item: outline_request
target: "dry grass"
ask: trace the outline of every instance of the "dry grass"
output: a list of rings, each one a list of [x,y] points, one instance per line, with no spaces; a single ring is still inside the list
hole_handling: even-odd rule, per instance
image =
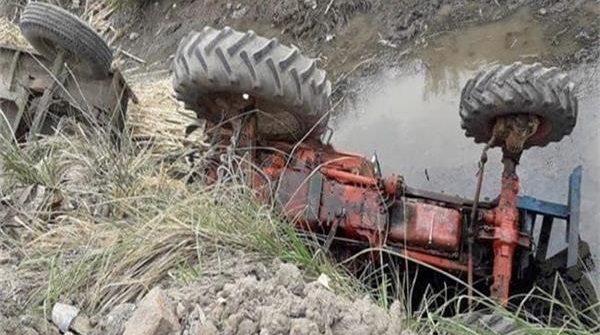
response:
[[[41,278],[30,298],[29,307],[42,306],[50,307],[59,299],[74,299],[90,313],[104,311],[122,302],[135,300],[146,293],[148,289],[168,278],[168,274],[180,268],[204,264],[216,249],[240,250],[259,258],[277,258],[297,264],[315,276],[326,272],[336,287],[350,293],[354,281],[322,255],[316,257],[310,244],[298,237],[293,229],[278,218],[268,206],[261,206],[253,201],[251,192],[242,184],[218,184],[206,186],[199,183],[187,184],[172,177],[173,171],[181,171],[183,159],[165,164],[152,147],[139,149],[125,138],[121,151],[115,150],[103,134],[88,136],[81,133],[74,136],[61,135],[43,140],[27,148],[5,147],[3,158],[6,176],[3,188],[17,200],[25,184],[39,184],[61,197],[60,205],[49,206],[52,196],[40,200],[45,203],[34,210],[25,203],[16,203],[12,205],[19,214],[20,230],[26,234],[7,230],[0,242],[18,251],[23,259],[18,269],[24,273],[38,273]],[[181,147],[172,149],[171,155],[184,155]],[[46,163],[36,168],[30,162],[41,159]],[[75,208],[66,208],[74,202]]]
[[[159,152],[168,152],[174,149],[176,150],[181,148],[187,140],[185,136],[185,127],[196,120],[195,113],[184,109],[182,104],[175,99],[170,78],[163,78],[158,80],[154,80],[142,76],[133,78],[130,83],[139,100],[139,104],[131,106],[128,112],[128,124],[131,129],[133,139],[137,141],[148,141],[154,143],[155,146],[153,150]]]
[[[10,45],[23,48],[30,48],[30,46],[26,39],[23,37],[18,26],[10,21],[6,18],[0,16],[0,44]]]

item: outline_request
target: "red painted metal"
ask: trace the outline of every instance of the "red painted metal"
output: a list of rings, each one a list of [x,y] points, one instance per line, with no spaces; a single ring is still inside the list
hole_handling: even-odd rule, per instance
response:
[[[458,252],[461,243],[462,231],[462,219],[460,211],[453,209],[433,205],[421,202],[411,199],[404,199],[403,204],[404,220],[397,222],[392,222],[388,232],[388,240],[418,247],[425,248],[430,248],[447,252]]]
[[[439,268],[451,271],[466,272],[468,271],[467,265],[448,259],[420,252],[410,250],[406,250],[405,255],[409,257],[422,262],[433,266]]]
[[[435,266],[452,271],[463,271],[466,267],[462,264],[436,254],[450,255],[458,252],[461,242],[462,218],[459,210],[426,203],[419,200],[402,197],[401,179],[393,175],[386,179],[375,178],[373,164],[360,156],[343,154],[321,147],[298,146],[290,158],[280,154],[273,154],[264,162],[266,166],[262,170],[273,180],[278,180],[275,196],[282,209],[285,216],[304,229],[326,232],[335,226],[337,235],[366,242],[373,247],[380,248],[387,244],[397,246],[407,246],[414,258]],[[389,213],[383,198],[398,199],[395,208],[403,213],[400,218]],[[319,191],[310,191],[313,178],[321,178]],[[422,252],[428,248],[435,252],[430,255]],[[421,251],[413,251],[416,247]],[[310,198],[317,196],[317,200]]]
[[[337,180],[346,183],[352,183],[364,185],[373,187],[377,187],[378,183],[378,180],[374,178],[362,176],[343,171],[337,170],[333,168],[321,168],[320,171],[322,173],[326,176]]]
[[[517,207],[517,197],[519,190],[519,179],[515,172],[515,164],[512,160],[506,159],[502,180],[502,186],[498,206],[484,215],[485,221],[493,227],[493,233],[491,237],[494,254],[493,270],[492,274],[493,278],[493,283],[491,287],[491,295],[501,303],[505,305],[508,303],[513,266],[513,260],[516,248],[519,246],[520,238],[518,223],[519,217],[519,213]]]
[[[264,202],[275,200],[285,217],[301,229],[328,234],[333,230],[334,235],[359,241],[376,248],[392,248],[407,257],[447,271],[469,273],[468,261],[462,251],[466,244],[463,234],[463,208],[453,204],[424,197],[411,197],[403,193],[403,180],[394,175],[384,179],[377,175],[373,163],[362,156],[335,151],[331,146],[314,143],[294,145],[278,142],[270,142],[268,150],[251,149],[250,157],[259,169],[252,174],[252,184]],[[491,241],[494,254],[492,275],[494,280],[491,290],[494,298],[505,304],[508,300],[515,251],[518,246],[528,247],[530,243],[529,237],[520,233],[518,225],[517,194],[519,190],[519,180],[515,172],[515,162],[506,159],[499,204],[494,210],[476,211],[483,214],[483,220],[477,222],[479,230],[474,237],[477,243]],[[247,147],[254,147],[255,123],[241,132],[244,136],[240,142]],[[217,175],[209,172],[209,176]]]

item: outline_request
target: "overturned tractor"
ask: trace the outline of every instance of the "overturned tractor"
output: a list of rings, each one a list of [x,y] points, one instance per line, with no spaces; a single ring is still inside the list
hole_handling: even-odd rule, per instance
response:
[[[243,156],[242,165],[248,168],[248,182],[262,202],[273,203],[298,229],[326,236],[325,245],[352,243],[353,248],[368,249],[371,258],[389,250],[415,263],[422,264],[463,280],[471,296],[475,288],[507,307],[515,293],[525,292],[537,285],[552,292],[555,273],[561,274],[564,285],[562,291],[583,314],[584,323],[598,322],[599,314],[596,293],[584,273],[591,265],[589,249],[579,236],[581,167],[575,168],[569,179],[569,195],[565,205],[519,195],[518,163],[525,149],[558,141],[570,134],[577,121],[577,103],[569,77],[557,69],[518,63],[484,70],[467,82],[461,94],[460,115],[465,135],[484,145],[474,199],[465,199],[413,188],[401,175],[382,176],[377,159],[370,160],[362,156],[338,151],[328,143],[329,96],[332,88],[324,71],[297,49],[279,44],[277,40],[264,38],[251,31],[239,32],[229,28],[218,30],[208,27],[199,32],[192,32],[182,40],[173,60],[173,82],[177,97],[203,121],[188,126],[186,134],[204,128],[211,141],[211,154],[206,157],[204,175],[209,182],[223,178],[220,158],[227,155]],[[107,124],[115,133],[122,130],[128,100],[132,94],[118,71],[110,69],[112,53],[103,41],[83,22],[67,12],[50,5],[34,2],[25,8],[21,21],[23,33],[41,54],[0,46],[0,72],[6,75],[0,85],[0,105],[5,122],[2,135],[20,141],[41,133],[52,132],[65,110],[95,124]],[[503,176],[498,182],[499,196],[493,201],[481,201],[478,197],[490,148],[502,149]],[[550,258],[546,256],[554,224],[561,224],[569,246]],[[488,320],[501,324],[498,318]]]
[[[460,114],[465,135],[484,145],[475,197],[471,200],[415,189],[399,175],[381,176],[378,162],[358,155],[337,151],[325,140],[331,87],[325,72],[317,67],[316,61],[303,56],[299,50],[279,44],[277,40],[260,37],[251,31],[239,32],[227,27],[221,30],[208,27],[199,32],[192,32],[181,41],[173,62],[174,86],[178,98],[201,119],[206,121],[213,152],[205,172],[209,181],[222,177],[217,168],[221,154],[235,152],[251,161],[250,183],[265,202],[274,200],[280,210],[297,228],[359,243],[373,251],[392,250],[406,258],[450,273],[464,279],[472,289],[474,281],[487,283],[483,290],[502,305],[508,305],[516,286],[546,285],[543,279],[559,272],[564,275],[578,308],[584,309],[597,301],[591,285],[582,274],[589,252],[579,236],[579,210],[581,167],[575,168],[569,180],[570,189],[567,206],[519,195],[518,162],[525,149],[560,140],[571,133],[577,119],[577,103],[569,77],[555,68],[517,63],[484,70],[466,83],[461,95]],[[495,147],[502,148],[504,169],[497,199],[490,202],[479,201],[479,194],[487,150]],[[564,220],[568,247],[549,260],[546,254],[552,228],[559,220]],[[534,232],[538,217],[542,217],[540,234],[535,236]],[[188,134],[199,127],[196,123],[187,128]]]

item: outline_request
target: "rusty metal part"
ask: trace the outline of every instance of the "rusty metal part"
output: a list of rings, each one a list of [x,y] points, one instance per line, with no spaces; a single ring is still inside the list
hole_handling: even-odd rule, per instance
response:
[[[492,141],[496,141],[494,144],[502,147],[504,151],[518,156],[523,150],[525,143],[530,137],[536,133],[541,123],[538,116],[531,114],[519,114],[514,116],[503,117],[496,119],[493,130]]]
[[[434,249],[450,253],[458,252],[462,239],[462,215],[459,210],[437,206],[425,203],[412,199],[405,198],[396,206],[391,209],[390,220],[390,226],[388,232],[388,241],[392,243],[400,243],[409,246]]]
[[[484,227],[478,236],[479,239],[491,239],[494,253],[493,272],[492,270],[493,283],[491,287],[491,296],[505,306],[508,302],[515,250],[520,246],[525,247],[530,247],[530,239],[526,236],[521,236],[519,229],[519,211],[517,207],[517,198],[519,190],[519,179],[516,173],[516,167],[524,145],[528,138],[536,133],[539,122],[539,118],[533,115],[518,115],[496,119],[492,139],[503,148],[503,165],[502,184],[498,206],[494,209],[485,213],[483,220],[492,227]],[[475,210],[471,218],[477,214]]]
[[[493,248],[494,252],[493,273],[493,284],[491,288],[491,295],[502,304],[506,305],[508,302],[510,282],[512,274],[514,253],[519,243],[519,234],[518,225],[519,213],[517,207],[517,197],[519,189],[519,180],[516,174],[514,161],[510,159],[504,159],[504,169],[502,179],[502,187],[498,207],[493,210],[493,214],[485,215],[486,219],[493,219],[486,222],[494,227],[493,234]]]
[[[334,229],[337,236],[367,242],[372,248],[382,248],[387,245],[411,258],[448,271],[466,271],[466,265],[454,259],[461,245],[462,215],[460,211],[452,206],[445,207],[427,203],[423,200],[404,197],[403,178],[393,175],[385,179],[377,178],[371,162],[360,156],[344,154],[334,151],[327,147],[301,146],[294,149],[291,157],[287,157],[283,154],[270,154],[264,162],[263,170],[271,179],[278,181],[274,194],[285,216],[291,220],[301,229],[328,234]],[[276,152],[286,152],[286,145],[281,145]]]
[[[76,71],[68,74],[60,86],[55,84],[56,73],[51,74],[49,70],[53,68],[53,63],[43,58],[34,51],[0,44],[0,106],[9,122],[11,134],[4,134],[14,138],[18,141],[26,141],[32,119],[37,117],[36,106],[40,106],[42,96],[47,90],[54,93],[49,99],[55,107],[61,104],[61,108],[50,108],[51,117],[47,117],[47,124],[41,127],[47,131],[53,124],[56,114],[72,115],[91,126],[104,125],[107,120],[115,127],[114,131],[119,132],[119,137],[124,125],[124,120],[129,101],[136,103],[137,99],[125,81],[118,69],[114,69],[109,77],[99,80],[95,80],[79,76]],[[101,119],[96,122],[95,117]],[[53,91],[50,86],[55,86]]]
[[[491,139],[485,146],[481,154],[478,166],[477,181],[474,199],[471,210],[469,225],[467,231],[467,243],[468,251],[467,249],[468,257],[468,279],[467,277],[468,288],[469,306],[472,302],[474,281],[473,274],[474,270],[473,261],[473,250],[474,234],[473,227],[477,218],[480,195],[482,185],[485,166],[488,160],[487,153],[491,147],[493,147],[496,143],[497,135],[495,131]]]
[[[468,270],[466,265],[462,264],[462,263],[445,258],[439,257],[429,254],[410,250],[406,250],[405,253],[407,256],[414,259],[436,267],[442,269],[452,271],[465,272]]]
[[[30,140],[37,136],[46,118],[52,97],[54,93],[55,89],[63,85],[63,82],[65,78],[64,64],[66,53],[63,49],[57,51],[56,58],[54,59],[52,68],[50,74],[53,80],[51,84],[45,90],[37,106],[32,124],[29,131],[29,138]]]

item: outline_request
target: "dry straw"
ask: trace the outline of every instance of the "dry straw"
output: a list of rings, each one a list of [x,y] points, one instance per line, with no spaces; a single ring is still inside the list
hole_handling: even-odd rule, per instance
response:
[[[173,91],[170,78],[165,78],[158,80],[151,80],[147,78],[137,77],[130,83],[139,101],[138,105],[130,104],[128,112],[128,123],[131,129],[134,140],[139,141],[151,141],[159,151],[168,150],[174,147],[182,147],[185,135],[185,127],[194,121],[195,117],[194,113],[184,109],[182,104],[173,97]]]
[[[9,45],[24,48],[28,48],[29,44],[25,38],[22,35],[18,26],[10,21],[4,17],[0,17],[0,44]]]

